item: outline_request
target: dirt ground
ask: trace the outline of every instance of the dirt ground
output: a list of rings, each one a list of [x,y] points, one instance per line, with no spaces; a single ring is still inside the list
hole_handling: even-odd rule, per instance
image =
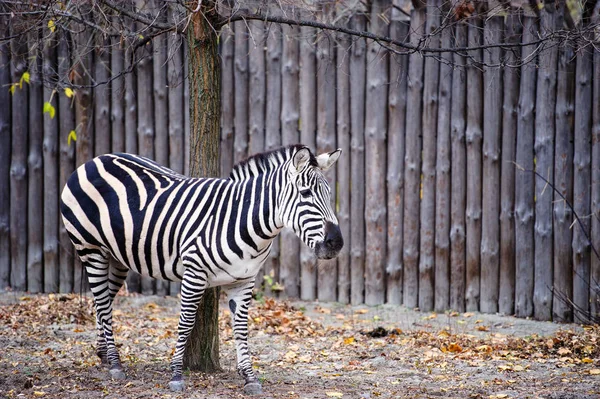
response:
[[[600,328],[558,324],[474,313],[424,313],[389,305],[373,307],[263,300],[253,302],[250,318],[250,346],[256,370],[263,384],[264,398],[550,398],[600,398]],[[112,381],[95,354],[95,329],[90,298],[76,295],[28,295],[20,293],[0,293],[0,398],[242,398],[243,380],[235,373],[235,351],[227,307],[221,306],[221,373],[209,375],[193,372],[186,373],[186,390],[178,395],[168,390],[170,356],[174,347],[178,310],[177,298],[168,297],[118,296],[114,320],[116,338],[128,377],[126,381]]]

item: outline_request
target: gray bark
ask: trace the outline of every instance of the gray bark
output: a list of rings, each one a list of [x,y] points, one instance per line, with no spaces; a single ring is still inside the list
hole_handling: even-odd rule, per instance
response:
[[[233,161],[234,165],[248,157],[248,136],[249,98],[248,65],[248,32],[245,20],[234,23],[235,34],[234,43],[234,124]]]
[[[259,21],[249,21],[250,30],[249,53],[248,69],[249,71],[249,119],[248,142],[249,154],[255,154],[264,151],[265,143],[265,96],[266,88],[265,65],[265,30],[263,22]]]
[[[10,250],[11,239],[10,238],[10,193],[11,141],[11,106],[12,104],[10,92],[5,88],[12,82],[11,73],[9,42],[5,41],[0,44],[0,86],[6,89],[0,91],[0,103],[5,105],[0,108],[0,187],[4,187],[0,192],[0,291],[4,291],[10,284],[11,257]],[[4,16],[0,18],[0,35],[5,36],[10,36],[8,18]]]

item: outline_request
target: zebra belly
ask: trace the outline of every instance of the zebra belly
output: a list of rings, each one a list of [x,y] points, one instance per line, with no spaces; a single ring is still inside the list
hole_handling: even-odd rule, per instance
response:
[[[230,265],[223,267],[223,269],[219,268],[213,268],[213,273],[208,274],[208,287],[214,287],[232,284],[253,279],[258,273],[264,262],[264,259],[260,259],[240,259]]]

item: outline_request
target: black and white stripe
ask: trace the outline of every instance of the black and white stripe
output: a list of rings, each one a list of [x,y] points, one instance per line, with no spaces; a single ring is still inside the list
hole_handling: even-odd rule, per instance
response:
[[[145,158],[129,154],[112,154],[99,156],[79,167],[68,180],[61,197],[61,211],[66,228],[87,272],[96,307],[98,331],[98,353],[102,360],[109,363],[112,376],[120,378],[124,376],[112,333],[112,301],[131,269],[141,274],[171,281],[181,281],[181,309],[176,350],[171,365],[173,376],[171,383],[173,389],[182,388],[182,361],[185,344],[193,326],[199,301],[206,287],[221,286],[228,293],[238,357],[238,370],[248,384],[260,387],[252,369],[247,344],[247,311],[256,275],[268,255],[273,240],[285,226],[291,229],[322,259],[336,257],[344,243],[331,204],[330,187],[321,172],[334,164],[340,154],[339,150],[316,157],[304,146],[297,145],[254,156],[235,166],[228,179],[204,178],[188,178]],[[108,264],[111,256],[119,262],[119,267]]]

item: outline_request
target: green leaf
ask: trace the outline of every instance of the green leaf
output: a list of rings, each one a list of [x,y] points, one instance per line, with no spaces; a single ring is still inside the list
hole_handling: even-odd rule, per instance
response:
[[[54,33],[56,29],[56,26],[54,20],[49,20],[47,25],[51,32]]]
[[[75,130],[71,130],[69,133],[68,138],[68,144],[70,147],[71,143],[71,140],[76,141],[77,139],[76,131]]]
[[[65,95],[69,98],[73,97],[74,93],[75,94],[73,90],[70,88],[68,87],[64,89]]]
[[[53,120],[56,111],[54,106],[49,102],[44,102],[43,107],[43,113],[49,113],[50,116]]]
[[[30,82],[30,75],[28,71],[25,71],[22,76],[21,79],[21,81],[24,81],[29,84]]]
[[[9,92],[13,95],[14,95],[17,84],[11,84],[9,90]]]

